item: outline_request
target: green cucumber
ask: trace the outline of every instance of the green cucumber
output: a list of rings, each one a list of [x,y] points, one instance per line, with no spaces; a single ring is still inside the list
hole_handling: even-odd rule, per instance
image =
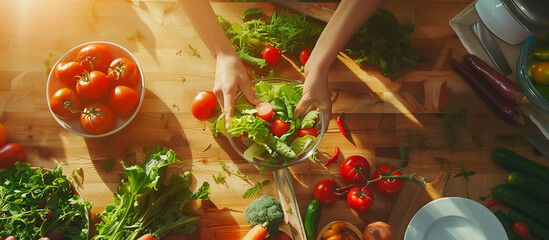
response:
[[[516,188],[508,185],[499,185],[494,188],[494,196],[502,202],[522,211],[531,217],[539,221],[543,224],[549,227],[549,207],[544,204],[538,200],[528,195]]]
[[[321,212],[321,207],[319,202],[315,199],[313,199],[309,204],[307,207],[305,215],[304,224],[305,231],[307,238],[307,240],[313,240],[315,239],[315,235],[317,231],[318,223],[320,218]]]
[[[522,172],[510,172],[507,179],[509,185],[516,187],[521,190],[548,203],[549,203],[549,183],[542,181],[537,178]]]
[[[549,240],[549,228],[546,227],[541,225],[537,222],[525,214],[522,213],[513,209],[511,209],[509,213],[509,217],[514,221],[519,221],[525,223],[528,227],[530,231],[531,235],[532,235],[539,238],[543,240]]]
[[[495,162],[501,165],[510,172],[514,171],[518,171],[523,172],[540,179],[549,182],[549,168],[545,166],[541,165],[510,150],[505,148],[498,148],[494,150],[492,157]]]
[[[504,213],[500,210],[499,210],[494,213],[494,214],[498,219],[501,223],[509,239],[510,240],[519,240],[519,238],[514,232],[512,228],[512,222],[510,218]]]

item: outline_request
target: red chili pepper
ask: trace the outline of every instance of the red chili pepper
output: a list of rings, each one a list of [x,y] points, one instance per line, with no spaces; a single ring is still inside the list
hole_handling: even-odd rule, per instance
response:
[[[347,138],[347,134],[343,126],[342,117],[344,115],[343,111],[336,119],[339,129],[342,134],[345,138]]]
[[[331,158],[324,164],[325,167],[331,163],[337,161],[337,160],[339,157],[340,153],[340,149],[336,146],[335,151]]]
[[[488,203],[487,201],[486,207],[489,208],[495,205],[501,204],[500,203],[500,201],[498,199],[495,198],[491,199]]]

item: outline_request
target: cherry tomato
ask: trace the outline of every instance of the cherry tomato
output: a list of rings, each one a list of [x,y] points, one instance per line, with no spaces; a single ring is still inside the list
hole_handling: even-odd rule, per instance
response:
[[[262,54],[263,58],[264,59],[269,63],[275,63],[279,61],[282,55],[281,50],[278,49],[272,46],[267,46],[262,50]]]
[[[16,143],[9,143],[7,144],[6,144],[0,148],[0,169],[5,167],[10,164],[12,164],[19,161],[23,161],[25,158],[25,152],[22,146]]]
[[[314,127],[310,127],[312,128],[299,129],[298,132],[298,137],[303,137],[307,135],[313,136],[316,137],[318,136],[318,132],[316,128]]]
[[[300,60],[303,65],[305,65],[309,58],[312,51],[312,48],[310,47],[303,49],[300,54]]]
[[[47,237],[43,237],[38,240],[49,240],[51,239]],[[7,240],[7,239],[6,238],[6,240]]]
[[[8,137],[8,133],[7,130],[4,125],[0,123],[0,147],[4,146],[7,142]]]
[[[9,236],[4,240],[17,240],[17,238],[13,236]]]
[[[314,188],[314,195],[316,200],[317,200],[322,204],[326,205],[330,205],[334,204],[337,200],[339,196],[334,193],[334,189],[340,187],[330,179],[323,179],[318,182],[317,183]]]
[[[125,86],[121,85],[115,87],[110,91],[109,98],[109,104],[116,115],[123,117],[129,117],[134,111],[139,102],[140,97],[138,92],[132,88]]]
[[[269,121],[272,117],[274,114],[273,108],[271,104],[267,102],[263,102],[255,106],[257,111],[256,115],[266,121]]]
[[[50,100],[50,107],[51,111],[61,118],[68,119],[76,118],[84,108],[84,105],[80,99],[77,92],[68,88],[61,88],[55,92],[52,96]]]
[[[149,234],[145,234],[138,239],[139,240],[156,240],[156,239],[153,235]]]
[[[348,192],[347,197],[347,201],[350,207],[355,210],[360,212],[363,211],[370,209],[373,204],[374,198],[374,196],[372,192],[369,188],[365,187],[359,187],[358,186],[351,188]]]
[[[49,209],[47,209],[47,214],[46,212],[45,218],[46,220],[50,220],[53,219],[53,212]]]
[[[98,101],[104,97],[108,93],[110,89],[110,81],[108,77],[103,72],[97,71],[93,71],[88,74],[84,75],[78,82],[76,85],[76,90],[81,99],[86,100],[84,101],[94,102]]]
[[[286,122],[280,119],[280,117],[277,117],[273,119],[271,129],[271,133],[272,133],[276,136],[280,137],[290,130],[290,123],[288,122]]]
[[[55,74],[61,83],[70,88],[74,88],[76,84],[80,77],[78,76],[81,76],[85,74],[84,68],[77,62],[69,62],[67,63],[62,62],[58,63],[55,69]]]
[[[111,81],[111,85],[115,86],[122,85],[130,87],[135,87],[139,80],[140,75],[138,67],[136,63],[129,59],[125,58],[117,58],[110,64],[110,68],[108,70],[108,75]]]
[[[375,187],[383,194],[388,195],[395,195],[399,193],[403,186],[404,181],[399,179],[385,179],[374,182]],[[376,179],[382,176],[400,176],[403,174],[399,172],[399,169],[389,164],[385,164],[378,167],[375,171],[373,175],[372,179]]]
[[[96,71],[100,71],[106,74],[108,73],[108,69],[112,60],[112,56],[108,48],[100,44],[94,43],[95,44],[90,44],[84,47],[79,51],[77,55],[77,59],[84,69],[89,72]]]
[[[49,239],[54,240],[60,240],[62,239],[64,234],[63,233],[61,230],[56,229],[56,230],[51,231],[48,235]]]
[[[528,226],[523,222],[517,221],[513,223],[512,227],[513,231],[517,236],[522,237],[526,237],[530,235],[530,232]]]
[[[216,107],[218,104],[217,99],[214,93],[210,91],[204,91],[206,92],[201,92],[196,95],[191,105],[191,111],[194,117],[200,121],[204,121],[208,120],[217,113]]]
[[[366,182],[369,178],[370,172],[370,165],[366,158],[361,156],[355,155],[349,157],[345,159],[340,168],[340,174],[343,179],[348,183],[354,184],[358,183],[362,183]]]
[[[549,83],[549,61],[545,61],[538,64],[534,67],[533,73],[533,77],[536,82],[540,84],[543,84],[548,85]]]
[[[88,105],[80,117],[80,122],[83,128],[88,132],[94,134],[99,134],[107,132],[113,128],[115,124],[115,116],[112,110],[109,106],[105,104],[100,103],[93,105]]]

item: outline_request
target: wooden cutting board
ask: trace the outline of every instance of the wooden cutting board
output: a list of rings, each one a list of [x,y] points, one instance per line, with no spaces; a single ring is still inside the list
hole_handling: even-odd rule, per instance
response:
[[[436,176],[432,182],[428,182],[424,188],[416,184],[405,184],[396,201],[387,221],[389,225],[393,228],[395,235],[395,239],[403,239],[408,224],[417,211],[422,207],[431,201],[437,199],[444,197],[444,188],[448,180],[450,175],[449,171],[441,171]]]

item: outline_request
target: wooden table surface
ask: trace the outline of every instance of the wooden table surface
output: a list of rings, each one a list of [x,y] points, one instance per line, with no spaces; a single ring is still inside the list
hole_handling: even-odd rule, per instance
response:
[[[243,199],[242,194],[251,186],[235,176],[228,176],[226,184],[216,184],[211,176],[222,171],[219,160],[251,177],[255,181],[274,178],[270,171],[260,174],[256,168],[237,155],[223,137],[214,138],[205,123],[195,120],[190,111],[190,103],[197,92],[212,89],[215,71],[215,60],[195,32],[176,0],[92,0],[88,1],[66,0],[37,1],[27,0],[0,0],[0,122],[8,129],[10,142],[17,142],[25,148],[28,162],[35,166],[53,167],[61,163],[66,174],[82,166],[84,173],[83,198],[93,203],[92,214],[99,212],[109,203],[120,181],[121,166],[117,163],[110,173],[105,172],[103,164],[109,159],[123,160],[132,151],[136,162],[143,160],[142,148],[161,144],[175,150],[182,162],[176,164],[176,169],[192,171],[197,183],[208,181],[212,189],[211,201],[192,202],[191,207],[200,220],[199,231],[189,239],[240,239],[250,228],[244,219],[244,208],[255,198]],[[403,69],[395,83],[382,77],[376,67],[369,65],[359,66],[343,53],[331,68],[329,80],[334,101],[333,108],[334,116],[320,146],[317,162],[311,160],[290,168],[301,212],[313,197],[312,189],[318,180],[330,177],[340,182],[338,163],[322,167],[338,145],[343,156],[364,155],[374,167],[387,162],[400,164],[398,148],[407,145],[409,152],[409,165],[402,171],[422,173],[430,182],[442,168],[436,158],[446,158],[449,162],[450,177],[443,195],[466,197],[484,204],[490,198],[492,187],[506,180],[506,172],[492,162],[490,155],[496,147],[507,147],[543,164],[549,163],[546,159],[533,153],[532,148],[520,135],[525,130],[540,132],[528,118],[525,126],[512,126],[498,118],[450,68],[447,61],[451,58],[459,58],[467,52],[449,25],[449,20],[470,4],[472,0],[417,0],[413,1],[387,0],[382,7],[391,10],[397,17],[410,19],[416,27],[411,37],[413,47],[432,60],[413,70]],[[99,40],[117,43],[134,52],[144,71],[146,92],[144,102],[136,118],[122,131],[104,138],[84,138],[64,130],[53,118],[48,109],[45,90],[48,68],[65,52],[79,44]],[[375,191],[375,203],[370,211],[358,213],[349,208],[343,197],[335,205],[322,208],[320,227],[333,220],[347,220],[362,229],[370,222],[377,220],[387,221],[398,197],[384,197]],[[214,11],[235,23],[246,8],[260,7],[270,16],[275,8],[269,3],[225,3],[213,2]],[[436,109],[428,99],[416,100],[427,88],[444,82],[447,87],[448,103],[443,109]],[[289,56],[278,63],[268,66],[265,71],[273,69],[291,78],[303,79],[298,58]],[[462,107],[467,111],[466,123],[453,126],[453,135],[447,133],[441,123],[448,114]],[[345,122],[353,141],[345,140],[338,130],[334,117],[345,112]],[[453,177],[461,171],[461,159],[465,169],[477,172],[468,180]],[[262,188],[262,193],[277,197],[275,182]],[[189,44],[198,50],[200,57],[188,55],[185,51]],[[394,227],[401,239],[407,222]],[[449,135],[455,136],[455,144],[446,147]],[[335,8],[337,4],[331,3],[324,6]],[[410,182],[404,188],[412,187]]]

